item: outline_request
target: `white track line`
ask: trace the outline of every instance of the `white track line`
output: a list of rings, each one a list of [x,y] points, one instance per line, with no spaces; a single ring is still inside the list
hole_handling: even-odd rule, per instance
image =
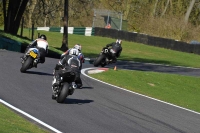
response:
[[[62,133],[62,132],[45,123],[38,119],[25,112],[21,110],[6,102],[1,99],[0,98],[0,102],[14,110],[20,113],[33,120],[47,128],[57,133]]]
[[[86,74],[84,73],[88,70],[93,69],[99,69],[97,68],[91,67],[93,68],[86,68],[81,70],[81,72],[83,75],[92,79],[103,83],[114,87],[128,92],[133,93],[137,95],[139,95],[150,99],[164,103],[178,108],[189,111],[189,112],[193,112],[194,113],[200,115],[200,113],[192,110],[181,107],[167,102],[156,99],[151,97],[140,94],[126,89],[113,85],[102,81],[89,76]]]
[[[196,112],[192,110],[187,109],[173,104],[162,101],[154,98],[143,95],[129,90],[127,90],[123,88],[117,87],[119,86],[112,85],[97,79],[91,77],[84,73],[88,70],[91,69],[97,69],[95,68],[85,68],[87,69],[83,69],[82,68],[81,73],[87,77],[91,78],[92,79],[103,83],[117,88],[122,90],[136,94],[147,98],[161,102],[175,107],[189,111],[200,115],[200,113]],[[33,120],[47,128],[57,133],[62,133],[62,132],[47,124],[38,119],[23,111],[4,101],[1,99],[0,98],[0,102],[5,105],[18,112]]]

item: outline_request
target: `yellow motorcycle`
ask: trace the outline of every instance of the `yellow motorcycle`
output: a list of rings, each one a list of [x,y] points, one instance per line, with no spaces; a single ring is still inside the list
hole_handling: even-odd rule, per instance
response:
[[[37,59],[38,53],[39,55],[39,50],[36,48],[31,48],[24,54],[26,55],[24,59],[23,59],[21,63],[22,63],[22,66],[20,70],[22,73],[26,72],[27,70],[33,68],[31,67],[36,67],[37,65],[37,61],[38,63]]]

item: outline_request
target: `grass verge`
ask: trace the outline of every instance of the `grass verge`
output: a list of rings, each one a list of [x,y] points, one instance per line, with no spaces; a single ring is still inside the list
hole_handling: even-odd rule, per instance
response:
[[[200,96],[199,98],[200,92],[199,83],[200,77],[196,77],[186,76],[171,74],[152,72],[134,71],[136,70],[130,71],[132,70],[115,70],[109,69],[109,70],[101,73],[95,74],[90,74],[91,77],[96,78],[103,81],[132,91],[161,100],[167,102],[198,112],[200,112],[200,108],[199,104],[200,100]]]
[[[17,114],[13,111],[4,106],[5,105],[0,104],[0,115],[1,113],[0,122],[0,132],[3,133],[46,133],[50,132],[46,130],[33,123],[30,122],[24,118]]]

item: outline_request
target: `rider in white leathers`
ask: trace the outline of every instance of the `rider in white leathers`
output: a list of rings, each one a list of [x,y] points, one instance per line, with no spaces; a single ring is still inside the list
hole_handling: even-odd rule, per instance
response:
[[[48,52],[48,45],[47,38],[46,36],[42,34],[43,35],[40,35],[38,39],[35,40],[26,47],[28,48],[26,48],[24,56],[20,57],[22,58],[22,60],[26,57],[26,53],[32,48],[36,47],[39,51],[37,58],[37,63],[43,63],[45,62],[45,58]]]

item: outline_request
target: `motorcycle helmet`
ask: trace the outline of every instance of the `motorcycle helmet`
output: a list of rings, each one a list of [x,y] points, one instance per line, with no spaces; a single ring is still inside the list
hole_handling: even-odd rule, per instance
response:
[[[80,51],[81,51],[81,45],[79,44],[77,44],[73,47],[76,49]]]
[[[47,37],[43,34],[38,37],[45,40],[47,40]]]
[[[121,39],[117,39],[116,42],[116,43],[121,44],[122,44],[122,40]]]
[[[69,55],[73,55],[78,56],[79,52],[77,49],[73,48],[69,51]]]

